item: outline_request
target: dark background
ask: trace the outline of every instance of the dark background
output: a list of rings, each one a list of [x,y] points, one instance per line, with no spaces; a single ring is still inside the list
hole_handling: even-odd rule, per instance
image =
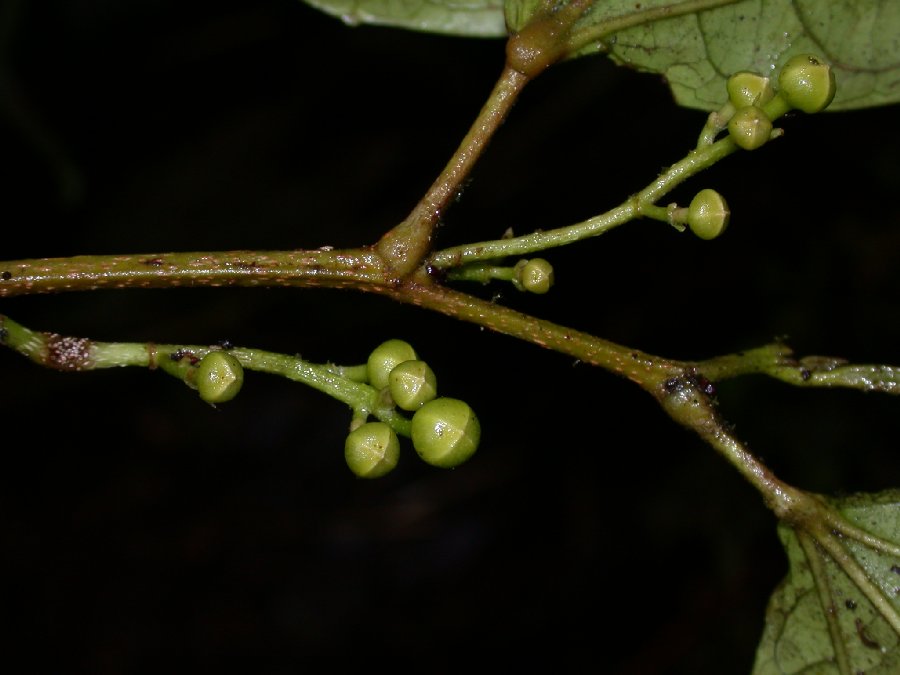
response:
[[[10,352],[0,353],[3,438],[3,606],[16,625],[6,658],[25,654],[32,673],[299,672],[318,662],[327,671],[369,666],[440,673],[481,666],[511,671],[525,665],[615,673],[749,673],[769,593],[786,571],[772,518],[756,492],[700,440],[672,424],[651,399],[625,380],[524,343],[377,297],[332,291],[187,289],[88,293],[3,300],[0,310],[29,327],[104,340],[240,344],[342,363],[358,363],[386,337],[407,338],[436,370],[442,393],[470,401],[485,426],[481,450],[467,465],[447,473],[421,464],[408,447],[396,472],[374,483],[354,479],[341,457],[349,416],[342,404],[283,380],[250,373],[239,398],[214,410],[165,374],[125,370],[64,374],[43,370]],[[350,28],[293,0],[218,1],[8,0],[3,4],[0,64],[0,218],[4,259],[95,253],[351,246],[370,242],[405,215],[433,179],[477,112],[502,65],[504,43],[440,37],[383,28]],[[700,187],[718,188],[733,206],[732,226],[723,238],[707,243],[654,222],[637,222],[596,240],[545,254],[556,267],[558,284],[546,297],[524,297],[505,287],[476,287],[475,293],[647,351],[690,360],[788,338],[800,354],[834,354],[862,362],[900,363],[900,224],[897,108],[785,119],[786,137],[762,150],[733,157],[675,194],[685,204]],[[660,78],[620,69],[599,57],[558,66],[529,86],[440,232],[441,246],[568,224],[613,207],[692,147],[705,115],[675,108]],[[898,487],[898,402],[888,396],[797,389],[756,376],[719,385],[720,403],[739,434],[782,478],[810,490],[837,493]]]

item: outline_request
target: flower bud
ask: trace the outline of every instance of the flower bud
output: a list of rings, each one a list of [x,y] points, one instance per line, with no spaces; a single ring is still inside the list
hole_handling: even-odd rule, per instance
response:
[[[750,105],[737,110],[728,123],[729,134],[734,142],[740,147],[746,150],[754,150],[765,144],[770,138],[773,126],[771,121],[762,109],[754,105]]]
[[[831,67],[812,54],[800,54],[790,58],[783,67],[778,77],[779,92],[791,107],[807,113],[815,113],[824,110],[833,100],[836,90],[835,76]]]
[[[702,189],[692,200],[688,209],[687,223],[692,232],[701,239],[709,240],[717,237],[723,233],[727,227],[730,217],[730,211],[724,198],[717,191],[710,189]]]
[[[345,460],[348,466],[354,474],[362,478],[375,478],[383,476],[393,470],[398,463],[400,447],[398,436],[389,425],[383,422],[367,422],[348,434],[345,443]]]
[[[746,71],[741,71],[731,76],[728,80],[726,86],[730,101],[736,110],[747,106],[754,105],[761,107],[774,97],[775,93],[769,78],[758,74]]]
[[[413,411],[418,410],[423,404],[434,399],[436,395],[436,378],[434,373],[427,363],[421,360],[407,360],[394,367],[389,376],[389,386],[392,399],[402,410]]]
[[[535,258],[527,260],[520,260],[514,268],[515,274],[513,282],[517,289],[538,294],[548,293],[555,280],[553,267],[548,261],[542,258]]]
[[[480,423],[469,405],[461,400],[443,397],[424,404],[413,416],[411,427],[411,436],[414,447],[422,459],[428,463],[441,468],[452,468],[466,461],[477,449],[480,439]]]
[[[223,351],[211,351],[200,360],[194,375],[194,382],[202,400],[214,404],[228,401],[235,397],[242,387],[244,377],[242,365],[236,357]]]
[[[418,358],[416,353],[411,345],[403,340],[391,339],[381,344],[372,351],[367,360],[367,370],[369,382],[374,388],[381,389],[388,386],[390,373],[398,364],[408,360],[414,360]]]

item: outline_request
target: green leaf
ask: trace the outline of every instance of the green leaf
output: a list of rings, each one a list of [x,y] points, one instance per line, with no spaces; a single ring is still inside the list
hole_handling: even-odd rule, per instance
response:
[[[572,38],[578,45],[577,56],[604,50],[618,63],[665,76],[679,105],[715,111],[726,101],[725,82],[731,74],[744,69],[770,76],[793,54],[808,52],[820,55],[834,66],[838,92],[829,110],[869,107],[900,101],[900,3],[896,0],[744,0],[730,3],[726,0],[642,0],[598,0],[576,25]],[[540,0],[507,0],[506,13],[510,30],[518,30],[541,6]]]
[[[789,573],[770,599],[763,635],[757,653],[753,675],[857,675],[894,675],[900,672],[900,638],[895,629],[900,611],[900,556],[868,546],[846,536],[822,535],[817,543],[810,534],[799,534],[790,526],[780,525],[779,534],[789,558]],[[847,521],[887,542],[900,543],[900,489],[874,495],[859,495],[829,502]],[[839,563],[821,543],[826,537],[847,553],[870,585],[868,594],[847,573],[848,565]],[[872,600],[873,592],[883,604],[879,609]]]
[[[503,0],[304,0],[307,4],[339,18],[349,25],[376,24],[429,32],[474,37],[505,37],[507,33],[503,10]]]

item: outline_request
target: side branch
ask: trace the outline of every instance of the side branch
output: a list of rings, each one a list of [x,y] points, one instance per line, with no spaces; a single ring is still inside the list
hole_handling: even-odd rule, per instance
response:
[[[846,360],[834,357],[812,356],[796,359],[791,349],[784,344],[776,343],[746,351],[712,358],[696,363],[695,367],[711,380],[717,381],[747,374],[763,374],[796,386],[813,387],[840,387],[900,395],[900,367],[875,364],[850,364]]]
[[[411,274],[431,251],[433,234],[445,211],[455,199],[490,140],[505,120],[525,85],[551,65],[565,58],[570,52],[569,35],[579,18],[594,5],[594,0],[574,0],[563,7],[548,1],[519,32],[511,35],[507,43],[505,66],[488,99],[464,138],[442,172],[406,219],[382,237],[376,247],[398,277]]]
[[[485,104],[467,134],[442,172],[406,219],[383,236],[377,244],[377,249],[390,263],[392,269],[400,276],[411,273],[431,250],[433,232],[446,210],[453,202],[493,135],[507,117],[516,99],[528,80],[526,76],[512,68],[506,67]]]

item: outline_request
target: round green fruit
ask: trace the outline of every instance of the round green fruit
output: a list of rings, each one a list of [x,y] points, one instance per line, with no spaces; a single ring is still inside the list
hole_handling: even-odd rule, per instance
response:
[[[389,376],[394,367],[405,361],[416,360],[418,356],[412,346],[403,340],[391,339],[381,344],[372,351],[367,360],[367,370],[369,382],[374,388],[381,389],[389,385]]]
[[[692,200],[688,209],[687,223],[692,232],[701,239],[710,240],[720,236],[726,229],[730,219],[730,211],[724,198],[717,191],[710,189],[702,189]]]
[[[741,71],[731,76],[728,80],[726,86],[730,102],[737,109],[752,105],[762,106],[774,97],[775,93],[769,78],[758,74],[746,71]]]
[[[828,64],[811,54],[802,54],[791,57],[780,71],[778,80],[779,92],[791,107],[807,113],[815,113],[824,110],[833,100],[836,90],[835,76],[832,69]]]
[[[413,416],[411,427],[411,437],[415,450],[423,460],[432,465],[443,468],[451,468],[461,464],[471,457],[478,447],[481,431],[479,422],[470,406],[463,401],[457,399],[441,397],[424,404]]]
[[[515,284],[519,289],[537,294],[543,294],[548,292],[555,281],[553,267],[548,261],[542,258],[535,258],[521,261],[515,265]]]
[[[394,367],[389,376],[389,386],[392,399],[402,410],[413,411],[418,410],[421,406],[436,397],[436,378],[434,373],[427,363],[421,360],[407,360]]]
[[[383,422],[369,422],[363,424],[348,435],[345,442],[345,460],[348,466],[354,474],[362,478],[375,478],[383,476],[395,468],[399,458],[400,446],[398,436],[389,425]]]
[[[244,379],[243,368],[239,360],[231,354],[221,351],[211,351],[201,359],[194,375],[194,381],[201,399],[212,404],[228,401],[235,397],[240,390]]]
[[[754,105],[749,105],[737,110],[729,121],[728,126],[729,135],[738,146],[746,150],[754,150],[764,145],[770,138],[773,126],[771,121],[764,111],[759,107]]]

